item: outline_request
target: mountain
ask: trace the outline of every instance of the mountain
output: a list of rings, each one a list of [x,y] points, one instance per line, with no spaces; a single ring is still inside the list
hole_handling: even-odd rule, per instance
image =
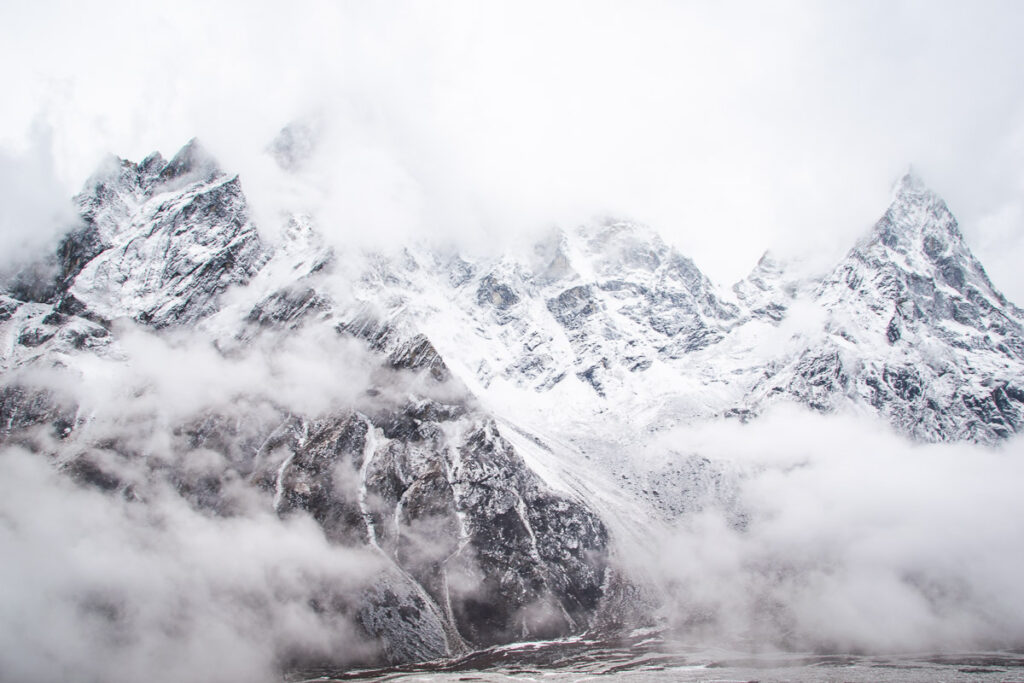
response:
[[[657,437],[706,420],[751,420],[782,401],[819,411],[868,413],[914,440],[996,443],[1020,430],[1024,419],[1024,314],[993,287],[943,201],[912,176],[903,177],[884,216],[829,274],[811,278],[791,274],[786,264],[768,255],[732,290],[716,287],[695,265],[645,226],[608,219],[553,232],[524,253],[480,256],[424,243],[381,254],[328,247],[311,216],[290,216],[279,240],[267,241],[252,222],[241,184],[193,140],[169,161],[154,153],[139,164],[111,158],[74,198],[82,216],[52,252],[8,276],[0,302],[0,440],[44,455],[74,481],[143,506],[167,488],[201,513],[225,518],[268,509],[283,518],[308,515],[333,545],[370,550],[385,566],[358,595],[326,593],[315,599],[317,618],[352,617],[390,663],[431,658],[507,642],[649,623],[657,598],[619,562],[650,528],[712,505],[726,508],[737,527],[746,519],[736,493],[745,472]],[[154,366],[175,349],[212,369],[181,390],[203,400],[178,399]],[[130,396],[126,417],[98,399],[97,362],[107,371],[157,378],[118,386],[112,396]],[[223,382],[227,395],[205,392]]]
[[[752,391],[752,409],[777,395],[785,395],[819,410],[834,410],[847,403],[875,411],[900,431],[923,441],[968,441],[994,443],[1020,430],[1022,420],[1024,353],[1024,314],[993,287],[983,268],[967,247],[956,220],[944,202],[911,174],[900,180],[893,203],[874,227],[816,287],[812,300],[827,313],[824,323],[790,359],[771,366]],[[788,296],[775,288],[770,306],[785,307]]]
[[[354,605],[349,595],[324,598],[336,610],[355,613],[367,633],[381,640],[388,661],[426,659],[530,636],[558,636],[592,627],[606,579],[608,539],[604,525],[584,503],[551,490],[527,466],[466,389],[458,384],[425,337],[364,317],[341,318],[330,299],[309,288],[307,279],[328,267],[332,257],[297,219],[288,226],[287,242],[275,252],[263,243],[250,220],[237,176],[226,176],[193,140],[168,163],[155,154],[138,165],[120,160],[100,170],[76,199],[84,220],[59,243],[54,268],[31,268],[46,283],[41,296],[25,297],[21,277],[3,298],[4,386],[0,394],[4,442],[51,454],[57,467],[84,484],[144,502],[166,483],[198,509],[228,517],[246,510],[236,486],[240,480],[279,515],[310,514],[333,543],[374,548],[390,566]],[[124,319],[171,336],[185,332],[236,357],[259,343],[279,354],[283,338],[303,327],[325,326],[330,334],[359,341],[352,352],[374,379],[343,404],[322,412],[299,412],[274,396],[275,386],[234,396],[228,405],[201,406],[170,416],[159,406],[144,419],[162,423],[173,459],[139,446],[137,437],[87,415],[82,395],[63,390],[82,376],[81,364],[94,354],[112,362],[137,362],[123,346]],[[221,468],[197,467],[211,450],[220,456]],[[38,380],[43,370],[66,377],[58,386]],[[225,306],[230,287],[240,288],[234,306]],[[140,399],[151,389],[135,389]]]
[[[459,374],[485,395],[497,383],[544,394],[555,393],[563,412],[583,411],[584,431],[590,431],[594,407],[627,416],[629,423],[657,429],[681,421],[722,416],[752,417],[779,400],[790,400],[824,412],[848,410],[878,414],[899,431],[919,440],[994,443],[1018,431],[1021,423],[1023,313],[996,290],[964,241],[954,217],[941,199],[909,175],[900,180],[886,214],[831,272],[815,279],[790,275],[785,265],[767,254],[731,292],[718,291],[694,265],[642,226],[612,221],[556,234],[536,248],[533,258],[451,262],[411,254],[390,264],[389,278],[375,278],[362,294],[369,301],[385,291],[396,315],[415,318],[445,358],[457,359]],[[615,431],[626,427],[612,416]]]

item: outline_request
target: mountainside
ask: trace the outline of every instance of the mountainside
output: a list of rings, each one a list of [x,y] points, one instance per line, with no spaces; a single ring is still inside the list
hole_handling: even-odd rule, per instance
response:
[[[533,474],[424,338],[363,317],[339,318],[330,299],[304,284],[304,278],[324,269],[332,257],[298,221],[289,226],[288,241],[276,254],[263,245],[249,220],[237,177],[227,179],[193,141],[169,163],[154,155],[138,166],[124,161],[94,178],[77,200],[85,223],[61,241],[55,268],[32,267],[43,295],[16,299],[25,287],[12,286],[4,299],[5,379],[0,406],[3,441],[52,455],[55,465],[84,484],[145,502],[165,482],[197,508],[216,515],[245,514],[244,490],[254,489],[282,517],[301,510],[314,517],[332,543],[371,548],[388,560],[387,569],[354,605],[350,596],[327,598],[327,612],[355,613],[367,634],[383,640],[383,655],[392,662],[431,658],[527,637],[566,635],[593,626],[606,578],[608,539],[605,527],[584,502],[554,492]],[[67,391],[84,380],[91,353],[113,363],[144,363],[121,345],[124,318],[166,333],[188,331],[191,340],[216,344],[228,357],[250,355],[252,347],[287,355],[286,338],[303,326],[325,327],[359,368],[365,386],[344,390],[347,399],[326,412],[300,411],[280,398],[275,384],[236,392],[229,405],[192,406],[169,415],[159,404],[126,427],[89,402],[89,386]],[[155,430],[170,442],[158,447],[133,432]],[[227,287],[248,284],[232,306],[224,306]],[[145,384],[133,390],[143,403],[156,390]],[[292,276],[282,284],[281,270]]]
[[[753,390],[750,405],[753,409],[773,395],[784,394],[819,410],[833,410],[847,403],[875,410],[902,433],[927,441],[969,441],[993,443],[1018,431],[1022,423],[1024,339],[1023,313],[994,288],[982,266],[970,252],[947,205],[909,174],[901,180],[892,204],[871,231],[815,288],[813,299],[826,313],[824,327],[808,336],[807,342],[787,361],[773,363]],[[786,306],[786,294],[775,291],[772,306]]]
[[[744,472],[655,438],[677,425],[724,419],[752,420],[775,403],[790,401],[816,411],[870,413],[914,440],[995,443],[1021,430],[1024,419],[1024,314],[993,287],[945,204],[911,175],[902,179],[884,216],[828,275],[810,279],[791,276],[785,264],[767,256],[732,290],[718,289],[694,264],[642,225],[610,220],[553,232],[525,255],[474,256],[424,244],[390,253],[339,253],[325,244],[312,217],[293,215],[273,248],[251,221],[240,179],[227,173],[193,140],[168,162],[155,153],[140,163],[111,159],[75,199],[82,217],[51,254],[16,271],[0,296],[0,440],[44,455],[75,481],[143,506],[167,487],[204,514],[228,517],[266,509],[281,517],[309,514],[332,544],[369,550],[384,567],[358,596],[324,594],[316,600],[318,618],[353,614],[366,636],[383,642],[381,656],[392,663],[430,658],[527,638],[553,637],[644,622],[623,617],[624,604],[647,589],[617,569],[615,560],[653,523],[668,522],[709,505],[725,507],[737,527],[745,523],[736,492]],[[198,368],[176,395],[158,365],[177,353]],[[102,391],[127,399],[126,414],[104,403]],[[223,374],[228,390],[205,393]],[[130,378],[111,389],[107,375]]]
[[[731,293],[717,290],[693,263],[670,248],[645,228],[624,222],[609,222],[557,233],[534,249],[533,258],[466,261],[460,256],[440,258],[423,249],[389,261],[385,276],[375,272],[363,280],[360,296],[422,329],[464,380],[480,394],[496,393],[508,405],[508,388],[531,390],[537,396],[512,402],[556,406],[563,424],[579,422],[580,432],[654,429],[717,416],[751,417],[784,399],[826,412],[846,410],[880,415],[900,432],[919,440],[994,443],[1016,432],[1022,423],[1024,314],[995,289],[966,244],[947,205],[910,175],[898,184],[891,205],[875,227],[829,274],[811,279],[788,275],[785,265],[767,255]]]

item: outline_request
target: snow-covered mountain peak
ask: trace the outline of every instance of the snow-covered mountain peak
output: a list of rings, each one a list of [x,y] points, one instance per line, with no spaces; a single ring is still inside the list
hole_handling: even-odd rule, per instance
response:
[[[916,169],[912,166],[908,166],[907,170],[900,177],[892,186],[892,194],[894,199],[901,194],[916,193],[923,194],[931,192]]]
[[[268,254],[249,218],[248,206],[238,176],[228,176],[197,140],[190,140],[168,163],[156,152],[138,164],[118,159],[105,163],[76,197],[85,225],[67,236],[60,247],[61,286],[74,309],[84,307],[104,320],[127,317],[159,327],[191,323],[218,310],[217,297],[230,285],[245,282],[261,268]]]
[[[158,173],[158,177],[164,184],[173,181],[187,181],[210,180],[223,174],[216,160],[199,142],[197,138],[192,138],[178,152]]]
[[[122,190],[97,194],[121,236],[103,244],[120,244],[130,256],[149,241],[170,253],[194,252],[203,239],[225,244],[227,263],[245,266],[230,283],[241,284],[261,271],[243,299],[259,319],[306,320],[304,311],[324,313],[335,304],[340,330],[376,340],[382,351],[403,359],[407,349],[421,349],[475,392],[507,395],[524,390],[523,402],[552,401],[582,424],[614,405],[627,422],[664,425],[715,415],[752,415],[784,396],[822,411],[849,405],[869,406],[906,432],[925,439],[960,438],[989,441],[1011,432],[1021,421],[1012,402],[998,407],[989,384],[1014,397],[1024,353],[1024,317],[996,291],[965,243],[949,207],[913,173],[900,180],[890,206],[869,233],[826,276],[809,275],[804,268],[766,252],[747,278],[723,293],[693,263],[646,226],[618,218],[555,229],[528,249],[502,254],[471,254],[424,244],[385,253],[331,253],[318,238],[309,217],[295,217],[271,262],[264,266],[267,250],[248,237],[235,242],[233,227],[246,214],[238,180],[221,175],[178,188],[146,181],[168,169],[204,168],[201,150],[193,141],[168,164],[155,157],[135,166],[125,161],[108,185]],[[224,283],[210,281],[201,286],[157,278],[148,264],[162,262],[153,253],[126,266],[103,264],[118,249],[109,249],[88,265],[70,291],[104,318],[116,313],[160,325],[203,317],[214,310]],[[170,226],[187,224],[190,228],[162,242],[165,212]],[[183,296],[205,291],[189,314],[179,309]],[[214,213],[194,210],[212,192]],[[351,284],[351,292],[331,287],[340,278]]]
[[[920,178],[912,173],[908,173],[898,182],[889,208],[868,236],[856,248],[867,249],[884,247],[910,258],[923,256],[929,260],[936,261],[949,256],[972,259],[956,219],[942,198],[926,186]]]
[[[822,285],[821,293],[828,298],[847,299],[852,297],[879,313],[898,305],[900,311],[914,319],[926,320],[931,324],[951,320],[983,332],[1003,325],[989,319],[989,314],[998,313],[997,318],[1018,317],[1019,313],[992,284],[983,267],[967,246],[956,219],[944,201],[915,176],[908,174],[900,183],[891,204],[866,238],[855,246]]]
[[[778,322],[784,317],[789,301],[795,296],[797,287],[788,274],[786,264],[769,251],[766,251],[746,278],[735,284],[732,289],[738,300],[746,306],[754,317],[765,318]]]
[[[807,330],[799,346],[789,352],[790,358],[771,370],[750,395],[755,405],[777,396],[788,396],[820,410],[829,411],[844,405],[871,407],[904,432],[925,440],[964,439],[993,442],[1015,431],[1022,422],[1020,386],[1024,383],[1024,316],[996,290],[966,244],[955,219],[945,202],[912,174],[900,181],[891,204],[874,227],[816,287],[812,303],[826,314],[818,331]],[[784,297],[766,297],[777,274],[768,262],[740,287],[746,302],[785,304]]]

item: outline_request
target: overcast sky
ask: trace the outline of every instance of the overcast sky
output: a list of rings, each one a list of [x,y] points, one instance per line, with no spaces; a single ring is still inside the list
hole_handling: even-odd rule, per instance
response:
[[[1017,2],[674,2],[344,3],[325,0],[144,3],[115,0],[100,4],[48,0],[0,6],[0,179],[4,182],[3,246],[19,240],[47,197],[75,192],[106,151],[137,160],[156,148],[168,155],[197,135],[241,178],[257,209],[280,201],[280,183],[259,158],[269,141],[288,121],[317,116],[329,132],[329,154],[315,168],[325,227],[337,237],[370,233],[398,241],[423,233],[514,236],[550,223],[569,223],[606,212],[650,222],[717,280],[724,285],[746,274],[764,248],[838,255],[884,211],[891,185],[910,164],[946,198],[997,286],[1024,304],[1024,61],[1024,4]],[[31,175],[44,190],[18,205],[26,192],[9,179]]]

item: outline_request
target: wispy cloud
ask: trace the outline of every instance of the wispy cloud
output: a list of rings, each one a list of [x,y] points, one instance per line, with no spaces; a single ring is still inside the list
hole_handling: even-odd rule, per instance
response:
[[[646,220],[667,234],[722,283],[742,276],[765,246],[837,254],[883,210],[889,185],[910,162],[947,197],[1000,286],[1024,300],[1024,284],[1017,279],[1018,245],[998,217],[1017,215],[1024,168],[1019,122],[1024,93],[1018,71],[1023,13],[1016,3],[787,3],[767,7],[754,3],[498,3],[449,3],[440,8],[392,2],[367,6],[307,0],[294,6],[186,3],[162,9],[112,2],[101,12],[61,1],[4,9],[2,90],[13,107],[4,107],[2,139],[16,146],[38,116],[52,124],[54,165],[71,192],[105,151],[139,159],[155,147],[168,152],[197,134],[252,188],[253,203],[269,217],[288,200],[314,203],[340,241],[375,235],[406,239],[422,234],[508,235],[545,223],[611,212]],[[319,111],[330,130],[322,157],[306,180],[314,190],[284,197],[261,152],[283,124]]]

